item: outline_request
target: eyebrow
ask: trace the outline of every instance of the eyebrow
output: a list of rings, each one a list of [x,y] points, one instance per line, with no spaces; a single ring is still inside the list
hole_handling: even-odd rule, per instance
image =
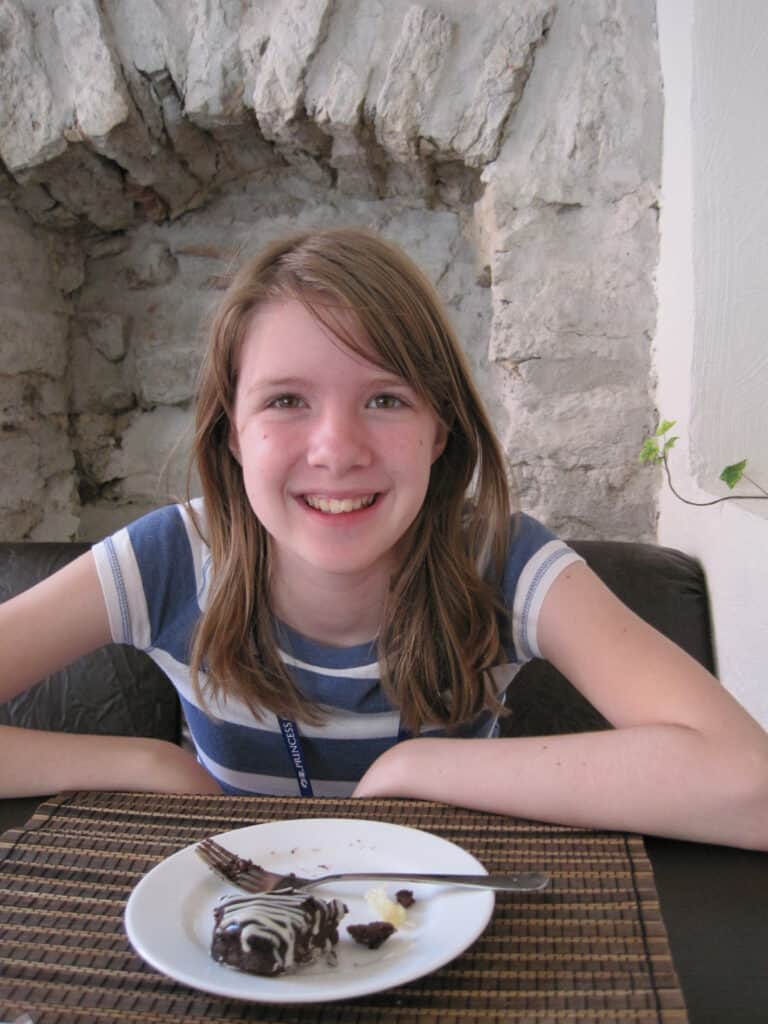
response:
[[[301,389],[312,384],[311,379],[294,376],[286,376],[255,381],[247,390],[246,394],[251,394],[257,392],[276,390]],[[365,382],[365,388],[394,387],[404,387],[412,390],[416,390],[404,378],[394,373],[375,377]]]
[[[278,389],[299,388],[306,386],[308,382],[307,378],[293,377],[282,377],[278,378],[270,378],[263,380],[258,380],[249,387],[246,393],[249,394],[258,391]]]

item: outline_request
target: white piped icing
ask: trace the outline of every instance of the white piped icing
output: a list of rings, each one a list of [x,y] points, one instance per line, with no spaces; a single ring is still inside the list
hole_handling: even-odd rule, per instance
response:
[[[252,952],[254,941],[266,943],[273,953],[274,965],[271,973],[281,973],[324,954],[332,959],[338,938],[336,927],[348,909],[340,900],[323,901],[300,893],[267,893],[224,899],[215,910],[214,942],[217,937],[237,936],[242,953],[246,956]]]

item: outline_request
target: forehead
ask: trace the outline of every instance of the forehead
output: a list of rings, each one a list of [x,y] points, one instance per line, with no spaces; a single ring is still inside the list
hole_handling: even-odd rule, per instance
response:
[[[305,302],[295,298],[271,299],[258,308],[251,316],[245,329],[238,359],[238,369],[270,359],[308,357],[313,353],[320,353],[330,346],[361,364],[370,363],[382,369],[384,362],[353,311],[338,304],[320,301]]]

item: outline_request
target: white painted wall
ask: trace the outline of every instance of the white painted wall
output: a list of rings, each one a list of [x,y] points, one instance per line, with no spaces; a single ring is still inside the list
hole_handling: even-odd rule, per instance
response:
[[[729,492],[716,479],[724,464],[748,457],[748,470],[765,486],[768,479],[768,142],[764,130],[768,93],[768,72],[762,44],[768,34],[768,9],[763,0],[744,0],[728,5],[702,0],[657,0],[660,53],[665,99],[660,258],[658,278],[659,313],[655,346],[658,409],[665,418],[676,419],[680,440],[669,458],[677,491],[701,502]],[[708,508],[692,508],[678,501],[663,483],[659,508],[659,542],[688,552],[701,560],[709,580],[720,679],[753,715],[768,727],[768,502],[728,502]]]

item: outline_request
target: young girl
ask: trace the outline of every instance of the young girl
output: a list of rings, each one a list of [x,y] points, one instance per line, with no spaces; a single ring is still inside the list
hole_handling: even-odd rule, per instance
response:
[[[211,330],[198,394],[195,450],[203,498],[156,511],[120,531],[40,585],[0,607],[0,700],[6,700],[54,669],[110,640],[146,649],[177,687],[198,756],[158,740],[54,734],[5,728],[0,739],[0,788],[8,796],[81,788],[424,798],[554,822],[627,830],[768,849],[768,736],[703,668],[627,610],[568,547],[527,516],[511,514],[502,456],[449,324],[429,283],[402,253],[368,232],[348,229],[308,232],[274,244],[243,267],[224,296]],[[520,663],[537,654],[551,660],[616,727],[611,731],[541,738],[497,738],[500,702]]]

